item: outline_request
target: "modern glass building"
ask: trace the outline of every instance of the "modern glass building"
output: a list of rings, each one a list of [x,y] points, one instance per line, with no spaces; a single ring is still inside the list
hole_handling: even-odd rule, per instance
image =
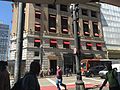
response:
[[[120,55],[120,7],[117,7],[112,5],[106,4],[102,4],[101,2],[101,18],[103,27],[104,39],[107,47],[108,53],[108,57],[111,59],[119,59],[120,57],[119,53]]]
[[[9,25],[8,25],[1,23],[0,24],[0,61],[7,61],[8,59],[8,51],[9,37]]]

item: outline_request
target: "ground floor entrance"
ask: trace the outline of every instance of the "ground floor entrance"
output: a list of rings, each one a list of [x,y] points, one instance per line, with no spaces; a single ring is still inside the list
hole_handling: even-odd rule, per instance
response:
[[[56,69],[57,65],[57,60],[50,60],[50,70],[52,75],[55,75],[56,73],[57,67]]]
[[[75,65],[74,67],[75,63],[75,58],[73,54],[68,54],[70,53],[66,54],[63,54],[64,60],[64,70],[65,74],[67,72],[75,73]]]

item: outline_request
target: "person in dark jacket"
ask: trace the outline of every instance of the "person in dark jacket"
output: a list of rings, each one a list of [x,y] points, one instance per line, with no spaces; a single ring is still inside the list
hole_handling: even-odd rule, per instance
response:
[[[106,78],[99,90],[102,90],[103,86],[105,86],[108,80],[109,84],[109,90],[120,90],[120,86],[117,78],[117,73],[115,69],[112,69],[112,68],[111,64],[108,64],[107,67],[108,71],[106,75]]]
[[[58,90],[61,90],[59,84],[65,88],[65,90],[67,90],[66,87],[66,85],[62,83],[62,71],[60,67],[61,66],[57,66],[56,79],[56,83]]]
[[[0,61],[0,90],[10,90],[10,81],[9,72],[7,70],[7,65],[8,65],[6,61]]]
[[[33,61],[30,65],[30,71],[28,73],[27,72],[23,78],[22,85],[22,89],[25,90],[40,90],[40,87],[37,77],[39,74],[40,70],[40,66],[39,62],[35,61]]]

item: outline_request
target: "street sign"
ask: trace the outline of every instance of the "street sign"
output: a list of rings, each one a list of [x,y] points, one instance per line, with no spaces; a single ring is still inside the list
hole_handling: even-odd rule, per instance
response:
[[[8,1],[17,2],[30,3],[36,3],[41,4],[39,3],[44,4],[65,4],[78,3],[82,3],[80,4],[84,3],[83,4],[91,2],[101,2],[114,5],[117,6],[119,6],[120,8],[120,0],[1,0],[4,1]]]

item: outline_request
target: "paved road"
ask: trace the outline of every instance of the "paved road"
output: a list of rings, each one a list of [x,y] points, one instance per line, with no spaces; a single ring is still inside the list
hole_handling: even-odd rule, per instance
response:
[[[55,77],[51,77],[49,78],[43,78],[39,79],[40,84],[41,86],[41,90],[58,90],[56,88]],[[104,80],[105,79],[100,79],[99,77],[91,78],[89,78],[83,77],[83,80],[85,84],[85,87],[89,88],[87,87],[93,87],[100,86]],[[63,84],[64,82],[67,86],[68,90],[75,90],[75,85],[76,77],[74,76],[70,76],[72,77],[63,77]],[[108,84],[107,86],[102,89],[104,90],[108,90]],[[88,89],[91,90],[99,90],[99,88],[95,88],[97,89]]]
[[[52,77],[40,78],[37,80],[39,81],[41,88],[41,90],[57,90],[55,81],[55,77],[54,76],[50,76]],[[83,82],[84,80],[85,87],[91,87],[100,86],[104,80],[105,79],[100,79],[99,77],[89,78],[83,77]],[[63,84],[64,82],[67,86],[68,90],[75,90],[75,85],[76,77],[74,74],[73,76],[67,77],[63,77]],[[108,84],[107,86],[102,89],[104,90],[108,90]],[[88,89],[91,90],[99,90],[99,88],[94,88],[96,89]],[[11,80],[11,85],[13,82],[13,80]],[[62,89],[64,88],[62,87],[61,87]]]

